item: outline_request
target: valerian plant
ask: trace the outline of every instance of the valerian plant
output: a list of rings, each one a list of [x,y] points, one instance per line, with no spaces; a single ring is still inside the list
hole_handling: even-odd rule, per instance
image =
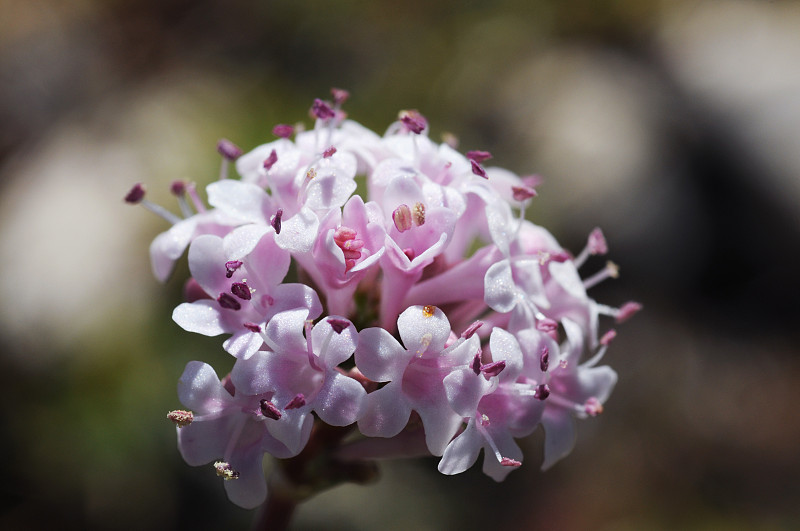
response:
[[[599,363],[616,332],[610,328],[600,336],[602,315],[622,322],[641,308],[633,301],[616,308],[596,303],[586,290],[619,271],[612,262],[586,279],[578,271],[590,255],[606,255],[607,243],[600,229],[591,231],[585,248],[576,256],[565,250],[547,230],[525,219],[526,209],[536,196],[537,176],[523,177],[487,164],[492,155],[485,151],[458,152],[450,143],[435,144],[428,136],[428,122],[417,110],[403,111],[382,137],[349,119],[341,109],[348,92],[334,88],[332,101],[315,100],[309,114],[315,119],[313,130],[279,124],[272,130],[277,139],[245,153],[226,139],[217,144],[222,160],[220,179],[206,187],[208,206],[201,199],[193,183],[173,182],[182,217],[146,200],[143,185],[136,184],[124,199],[155,211],[172,224],[149,247],[153,271],[164,282],[187,247],[190,276],[184,290],[186,301],[173,310],[173,320],[188,332],[225,337],[222,347],[235,359],[231,372],[221,378],[209,364],[191,360],[178,382],[178,397],[185,408],[167,414],[177,426],[178,448],[188,465],[212,465],[232,502],[247,509],[264,505],[261,526],[276,529],[286,525],[296,504],[323,489],[347,481],[366,482],[376,477],[376,459],[440,455],[438,470],[445,475],[459,474],[474,465],[483,449],[483,472],[498,482],[524,463],[517,440],[544,426],[544,469],[570,453],[575,441],[575,420],[599,415],[618,378],[614,370]],[[266,453],[277,459],[269,482],[261,469]],[[232,163],[240,178],[229,178]]]

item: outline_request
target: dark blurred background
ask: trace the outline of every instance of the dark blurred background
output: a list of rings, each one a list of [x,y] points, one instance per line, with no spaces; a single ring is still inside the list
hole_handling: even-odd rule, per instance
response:
[[[300,508],[295,529],[552,529],[557,530],[800,529],[800,361],[800,280],[800,3],[778,1],[530,0],[438,2],[391,1],[0,0],[0,257],[5,268],[0,278],[0,451],[7,459],[0,503],[0,529],[120,529],[247,528],[254,514],[231,505],[209,467],[190,468],[181,461],[165,412],[178,406],[175,384],[188,360],[206,360],[223,375],[233,363],[218,341],[183,332],[170,320],[187,266],[164,286],[149,274],[148,241],[166,227],[163,221],[120,200],[133,182],[143,181],[152,200],[173,207],[167,184],[175,178],[209,183],[217,174],[216,140],[226,136],[247,150],[271,139],[272,125],[306,119],[311,101],[337,85],[353,93],[345,108],[352,118],[381,133],[400,109],[417,108],[429,118],[433,139],[448,131],[459,136],[461,149],[489,149],[496,164],[521,174],[538,173],[546,177],[529,215],[577,253],[593,226],[602,226],[623,276],[591,291],[599,301],[614,305],[636,298],[646,309],[623,327],[606,358],[621,377],[602,417],[580,423],[578,443],[571,457],[541,473],[541,432],[525,442],[526,464],[499,485],[475,469],[455,478],[438,475],[435,460],[387,463],[381,483],[370,487],[345,486],[324,494]]]

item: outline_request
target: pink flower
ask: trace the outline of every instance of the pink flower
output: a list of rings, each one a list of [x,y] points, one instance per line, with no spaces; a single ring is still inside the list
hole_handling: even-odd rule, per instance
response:
[[[398,343],[384,328],[369,328],[359,332],[359,344],[355,353],[356,363],[363,375],[376,382],[388,382],[385,386],[367,395],[365,411],[357,423],[361,432],[370,437],[392,437],[401,432],[408,422],[412,409],[422,418],[428,450],[435,455],[440,455],[462,423],[462,417],[449,406],[444,379],[455,370],[466,368],[480,347],[478,337],[462,338],[446,346],[451,330],[447,318],[441,310],[435,307],[411,306],[398,317],[397,328],[403,344]]]
[[[263,413],[261,403],[271,399],[269,394],[255,396],[242,393],[237,388],[234,394],[223,386],[213,369],[207,364],[194,361],[188,364],[178,383],[178,394],[182,404],[193,411],[193,421],[188,425],[177,428],[178,446],[182,456],[189,465],[198,466],[217,460],[223,464],[216,468],[227,470],[225,489],[231,501],[244,508],[253,508],[263,503],[267,493],[266,483],[262,469],[263,456],[267,453],[279,458],[287,458],[297,454],[270,434],[268,426],[275,421]],[[311,421],[303,429],[300,439],[308,439],[311,427]]]

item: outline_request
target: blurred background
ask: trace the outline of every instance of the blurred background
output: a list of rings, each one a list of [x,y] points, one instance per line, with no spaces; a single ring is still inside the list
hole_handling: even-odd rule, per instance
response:
[[[634,298],[646,309],[623,326],[606,359],[621,377],[602,417],[582,422],[574,454],[545,473],[540,472],[542,433],[525,440],[526,464],[499,485],[475,469],[454,478],[438,475],[435,460],[387,463],[381,482],[371,487],[344,486],[301,506],[295,529],[551,529],[555,530],[800,529],[800,348],[800,3],[744,0],[620,0],[392,1],[0,0],[0,260],[0,451],[7,461],[0,499],[0,529],[121,529],[248,528],[254,514],[231,505],[210,468],[184,465],[164,413],[177,407],[176,382],[188,360],[206,360],[222,375],[233,365],[217,340],[184,333],[169,319],[188,269],[183,261],[174,279],[162,286],[150,274],[147,245],[167,224],[121,199],[134,182],[145,182],[152,200],[173,207],[167,184],[176,178],[208,183],[218,174],[217,138],[229,138],[247,150],[270,139],[273,125],[306,119],[310,103],[334,86],[350,89],[349,116],[381,133],[401,109],[417,108],[429,118],[433,139],[448,131],[459,136],[461,150],[489,149],[496,164],[522,174],[539,173],[545,178],[529,217],[549,228],[564,246],[578,253],[592,227],[602,226],[623,276],[593,289],[596,299],[613,306]]]

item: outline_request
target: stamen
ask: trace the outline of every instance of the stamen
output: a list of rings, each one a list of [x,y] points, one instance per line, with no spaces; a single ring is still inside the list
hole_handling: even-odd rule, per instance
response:
[[[262,331],[261,327],[257,324],[250,322],[246,322],[242,324],[244,327],[254,333],[259,333],[259,335]]]
[[[218,296],[217,301],[220,305],[222,307],[226,309],[237,310],[241,310],[241,305],[232,295],[223,292]]]
[[[179,198],[184,196],[186,192],[186,182],[181,180],[174,180],[170,185],[170,192],[174,195]]]
[[[318,98],[316,98],[313,103],[310,111],[312,116],[315,118],[323,121],[335,117],[335,112],[328,103]]]
[[[192,423],[193,419],[193,412],[185,410],[176,410],[168,412],[167,416],[168,419],[176,424],[178,428],[184,427]]]
[[[270,224],[274,229],[276,234],[280,234],[281,230],[281,220],[283,213],[283,209],[279,208],[275,215],[271,216],[270,220]]]
[[[271,169],[278,160],[278,156],[277,155],[276,150],[273,149],[267,159],[263,162],[263,166],[267,171],[271,170]]]
[[[512,193],[513,197],[516,201],[523,202],[537,196],[537,193],[535,189],[527,186],[512,186]]]
[[[334,103],[337,107],[342,105],[350,97],[350,93],[347,90],[333,87],[335,88],[331,88],[331,95],[332,93]]]
[[[539,384],[535,389],[534,398],[543,401],[550,395],[550,390],[548,384]]]
[[[392,217],[396,228],[401,233],[412,228],[412,216],[411,211],[407,205],[402,204],[393,211]]]
[[[472,173],[481,177],[488,179],[488,177],[485,170],[479,163],[474,160],[470,160],[471,165],[472,169]]]
[[[136,183],[126,195],[125,194],[124,200],[126,203],[133,204],[137,204],[141,202],[145,195],[146,191],[142,183]]]
[[[476,354],[470,367],[472,370],[476,375],[480,375],[481,369],[481,353],[479,350]]]
[[[574,260],[576,267],[580,268],[590,255],[602,255],[608,252],[607,244],[603,234],[600,228],[594,228],[590,234],[587,241],[587,244],[578,257]]]
[[[231,291],[234,295],[243,300],[251,300],[252,296],[250,288],[243,282],[236,282],[231,285]]]
[[[503,457],[500,461],[501,466],[514,467],[520,467],[522,463],[519,461],[509,458]]]
[[[616,320],[619,324],[623,322],[630,318],[642,309],[643,306],[639,303],[633,301],[629,301],[619,308],[618,312],[616,314]]]
[[[619,278],[619,267],[613,262],[609,261],[604,269],[583,281],[584,288],[587,290],[608,278]]]
[[[506,366],[506,362],[503,360],[499,361],[486,364],[481,366],[480,370],[488,377],[493,377],[498,375],[504,370]]]
[[[230,161],[234,161],[243,154],[243,150],[229,140],[225,139],[220,139],[217,144],[217,151],[226,159]]]
[[[272,402],[265,399],[261,399],[260,402],[260,409],[262,414],[266,417],[275,420],[279,420],[282,416],[281,412],[278,409]]]
[[[294,128],[292,125],[284,124],[279,124],[274,127],[272,131],[274,135],[283,138],[288,138],[294,134]]]
[[[316,169],[312,167],[311,169],[310,167],[306,173],[306,180],[310,180],[314,179],[317,175],[317,173]]]
[[[186,188],[187,188],[187,192],[197,212],[201,213],[206,211],[206,207],[201,200],[197,192],[195,184],[192,182],[188,182]]]
[[[422,133],[427,127],[427,119],[416,110],[402,110],[398,116],[400,121],[404,128],[411,133],[418,134]]]
[[[419,226],[423,225],[425,222],[425,207],[423,203],[417,202],[414,206],[412,212],[412,217],[414,225]]]
[[[472,160],[480,164],[481,163],[492,158],[491,153],[487,151],[477,150],[471,150],[466,153],[466,157],[470,160]]]
[[[331,326],[336,333],[340,334],[351,324],[349,320],[344,319],[334,318],[330,318],[326,320]]]
[[[225,263],[226,273],[226,278],[231,278],[235,271],[239,269],[243,264],[243,262],[237,260],[233,260]]]
[[[213,465],[216,471],[217,475],[221,477],[225,480],[231,480],[238,479],[240,475],[239,472],[234,470],[229,463],[221,461],[217,461]]]
[[[305,396],[301,393],[298,393],[285,407],[284,409],[287,410],[300,408],[306,404]]]
[[[475,321],[462,333],[460,337],[464,339],[469,339],[484,323],[481,321]]]
[[[432,305],[427,305],[423,307],[422,311],[423,315],[425,318],[429,318],[433,316],[435,312],[436,307]]]
[[[333,146],[331,146],[323,152],[323,158],[329,158],[334,155],[337,151],[337,149]]]
[[[587,415],[594,417],[602,413],[603,411],[603,406],[600,402],[596,397],[591,397],[587,399],[584,405],[584,410]]]
[[[547,372],[549,365],[549,350],[547,346],[543,346],[540,356],[540,370],[543,372]]]
[[[600,340],[600,344],[604,346],[608,346],[611,342],[617,335],[617,334],[616,330],[612,329],[610,329],[602,336]]]
[[[405,256],[410,260],[408,261],[413,261],[416,256],[416,255],[415,251],[411,248],[402,249]]]

